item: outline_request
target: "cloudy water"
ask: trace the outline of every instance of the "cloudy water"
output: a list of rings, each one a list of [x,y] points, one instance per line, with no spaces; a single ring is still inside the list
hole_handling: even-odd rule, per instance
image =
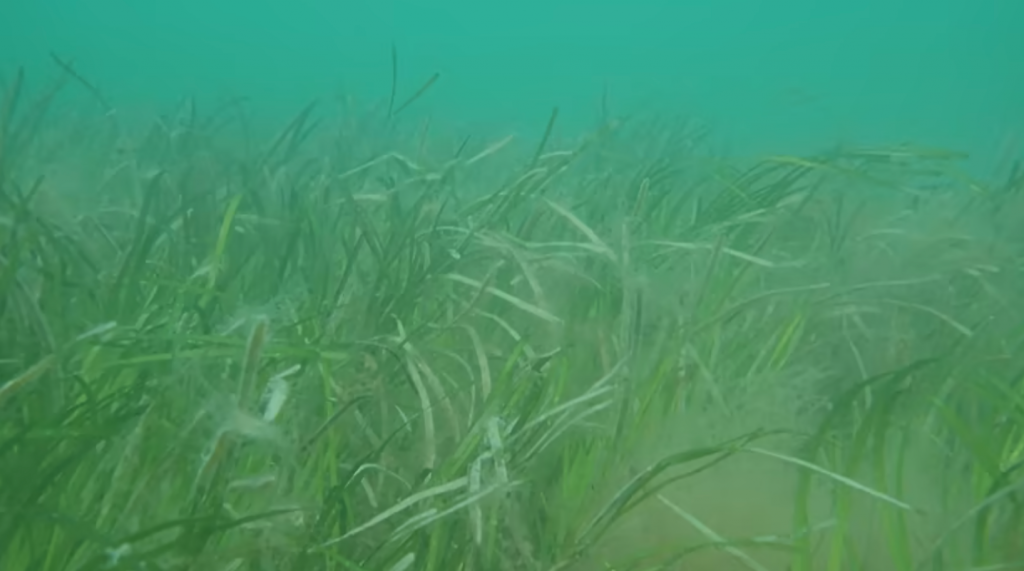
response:
[[[986,167],[1021,137],[1024,126],[1024,34],[1020,33],[1024,4],[1007,0],[961,1],[864,1],[762,0],[587,2],[556,0],[485,2],[460,0],[345,2],[339,0],[255,1],[6,0],[0,8],[0,68],[7,76],[20,64],[36,75],[50,72],[49,51],[71,60],[124,112],[162,110],[184,94],[211,102],[230,96],[246,96],[268,116],[290,115],[309,99],[343,93],[376,102],[389,96],[392,42],[399,52],[401,85],[409,92],[437,71],[441,78],[415,112],[477,130],[538,136],[553,105],[561,108],[560,125],[569,132],[593,128],[604,98],[615,116],[642,110],[694,117],[711,126],[725,147],[737,153],[811,152],[836,144],[913,143],[969,151]]]

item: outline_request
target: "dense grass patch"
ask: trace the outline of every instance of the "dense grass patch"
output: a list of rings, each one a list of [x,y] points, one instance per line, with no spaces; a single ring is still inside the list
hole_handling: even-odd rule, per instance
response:
[[[20,74],[7,85],[0,106],[0,568],[41,570],[159,569],[390,570],[599,569],[988,570],[1024,568],[1024,171],[977,182],[959,170],[955,154],[909,147],[850,149],[814,157],[768,157],[749,165],[713,159],[685,124],[611,120],[580,141],[560,143],[550,127],[540,148],[521,148],[513,138],[452,139],[422,126],[405,130],[388,114],[307,107],[268,141],[252,140],[240,102],[201,114],[192,100],[140,132],[119,124],[116,113],[71,115],[56,104],[59,86],[30,101]],[[63,81],[87,82],[65,69]]]

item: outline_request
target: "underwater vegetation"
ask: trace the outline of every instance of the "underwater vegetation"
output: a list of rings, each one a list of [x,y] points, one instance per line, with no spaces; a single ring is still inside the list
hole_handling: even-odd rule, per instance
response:
[[[269,139],[252,136],[245,105],[237,100],[202,113],[194,100],[134,131],[71,65],[60,60],[57,83],[30,97],[22,72],[6,82],[0,103],[0,570],[677,570],[1024,570],[1024,168],[979,181],[961,170],[957,154],[902,145],[742,162],[712,157],[690,123],[640,117],[607,120],[581,141],[559,141],[554,111],[540,146],[521,149],[513,136],[483,141],[396,119],[438,76],[404,102],[393,91],[386,112],[339,103],[332,114],[311,103]],[[59,103],[63,88],[86,94],[101,113]]]

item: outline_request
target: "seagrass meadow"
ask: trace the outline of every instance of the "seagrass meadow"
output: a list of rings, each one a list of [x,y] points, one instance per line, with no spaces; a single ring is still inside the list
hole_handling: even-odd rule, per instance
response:
[[[0,104],[0,569],[41,571],[156,570],[473,570],[998,571],[1024,567],[1024,169],[1010,166],[984,179],[968,174],[956,153],[902,145],[743,161],[715,157],[691,123],[660,118],[606,118],[585,138],[561,138],[555,111],[538,146],[502,134],[490,139],[410,119],[416,106],[361,107],[334,100],[309,105],[268,137],[253,135],[243,101],[206,108],[189,99],[147,125],[126,125],[93,87],[65,64],[53,86],[29,91],[23,73],[7,78]]]

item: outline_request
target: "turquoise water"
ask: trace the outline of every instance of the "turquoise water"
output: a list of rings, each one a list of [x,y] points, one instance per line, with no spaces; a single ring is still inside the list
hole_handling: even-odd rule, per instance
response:
[[[539,135],[553,106],[560,106],[562,133],[593,127],[604,91],[614,114],[643,110],[691,115],[713,127],[720,140],[737,153],[808,152],[838,143],[907,142],[969,150],[983,168],[1001,159],[1024,132],[1024,3],[1009,0],[879,1],[756,0],[591,2],[560,0],[493,3],[451,0],[352,2],[335,0],[253,1],[5,0],[0,8],[0,68],[7,77],[18,64],[38,78],[54,71],[47,52],[76,61],[76,68],[100,86],[121,113],[148,115],[189,93],[211,103],[228,95],[248,95],[263,114],[279,123],[313,97],[345,93],[367,100],[386,99],[389,92],[391,44],[398,46],[401,93],[411,93],[436,70],[442,78],[409,115],[426,116],[477,131]]]

